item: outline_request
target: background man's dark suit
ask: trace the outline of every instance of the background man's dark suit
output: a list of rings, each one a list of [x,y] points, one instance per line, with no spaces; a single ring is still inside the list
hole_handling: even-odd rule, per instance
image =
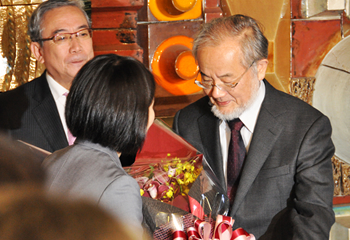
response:
[[[234,228],[242,227],[249,232],[262,239],[327,239],[330,228],[334,222],[334,214],[332,210],[333,183],[331,159],[334,153],[334,148],[331,138],[331,128],[329,120],[321,113],[302,101],[289,95],[276,90],[265,79],[266,93],[256,124],[248,153],[245,160],[239,185],[234,203],[229,213],[235,220]],[[219,138],[219,128],[220,120],[212,114],[208,96],[179,111],[176,115],[174,121],[174,130],[196,148],[203,153],[225,190],[226,188],[222,163],[222,156]]]
[[[19,139],[44,149],[51,152],[68,146],[68,144],[55,102],[52,95],[44,73],[39,77],[13,90],[0,94],[0,131],[4,131],[14,139]]]

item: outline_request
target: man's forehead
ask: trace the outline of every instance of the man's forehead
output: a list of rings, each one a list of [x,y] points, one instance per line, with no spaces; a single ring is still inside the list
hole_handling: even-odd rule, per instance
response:
[[[83,12],[78,7],[72,6],[63,6],[58,8],[53,9],[45,13],[42,19],[41,25],[42,29],[40,30],[44,31],[46,30],[52,32],[50,33],[55,33],[67,31],[78,30],[89,27],[87,20]]]

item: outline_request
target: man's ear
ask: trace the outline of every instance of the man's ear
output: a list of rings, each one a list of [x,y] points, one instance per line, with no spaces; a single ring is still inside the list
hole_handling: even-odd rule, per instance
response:
[[[42,52],[43,50],[39,43],[37,42],[32,42],[30,46],[31,47],[31,51],[36,59],[41,63],[44,64],[45,61],[44,60]]]
[[[257,62],[257,69],[258,73],[257,71],[258,78],[259,80],[263,80],[265,77],[266,72],[268,64],[268,60],[266,59],[262,59]]]

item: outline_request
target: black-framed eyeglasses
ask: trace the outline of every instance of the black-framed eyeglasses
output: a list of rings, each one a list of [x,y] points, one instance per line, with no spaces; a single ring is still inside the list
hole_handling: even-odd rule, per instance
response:
[[[46,41],[50,41],[51,39],[54,43],[58,44],[62,44],[67,43],[71,41],[73,34],[77,39],[82,40],[86,40],[92,38],[92,30],[89,28],[83,28],[76,32],[70,33],[59,33],[54,35],[53,37],[40,39],[36,39],[35,42]]]
[[[219,84],[214,84],[213,81],[204,82],[196,80],[195,79],[195,84],[204,89],[209,90],[213,88],[215,85],[219,90],[224,91],[222,90],[229,91],[236,87],[240,81],[243,77],[245,75],[255,62],[254,60],[241,76],[236,79],[236,80],[229,83],[223,82],[225,83]]]

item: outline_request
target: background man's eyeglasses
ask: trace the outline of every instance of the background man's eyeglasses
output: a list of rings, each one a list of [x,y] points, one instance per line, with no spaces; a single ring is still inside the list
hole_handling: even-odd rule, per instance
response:
[[[73,34],[77,39],[82,40],[90,39],[92,36],[92,30],[88,28],[85,28],[73,33],[59,33],[53,36],[54,37],[39,39],[35,40],[35,42],[46,41],[50,41],[51,39],[54,43],[58,44],[62,44],[67,43],[71,41]]]

